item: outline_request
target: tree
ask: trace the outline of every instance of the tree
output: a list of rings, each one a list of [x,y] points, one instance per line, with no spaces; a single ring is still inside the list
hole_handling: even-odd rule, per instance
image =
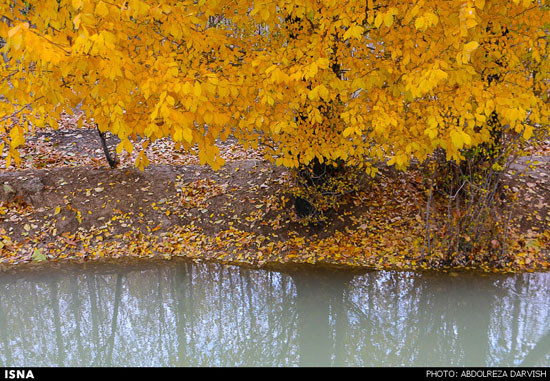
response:
[[[443,150],[447,160],[462,161],[466,150],[494,141],[495,114],[505,133],[518,134],[526,141],[538,130],[548,131],[550,111],[548,106],[549,92],[548,28],[550,20],[547,1],[515,0],[475,0],[453,1],[431,0],[344,1],[328,0],[274,1],[234,0],[142,1],[65,0],[13,1],[0,4],[3,23],[0,32],[9,61],[0,70],[0,123],[9,162],[19,162],[18,150],[28,132],[47,123],[55,127],[60,111],[80,103],[88,118],[94,120],[100,131],[110,131],[122,139],[116,151],[140,149],[136,164],[142,170],[148,163],[144,150],[151,141],[168,136],[185,148],[198,144],[200,160],[216,169],[224,163],[214,141],[233,135],[248,145],[266,144],[266,158],[291,169],[314,162],[356,165],[374,175],[374,162],[389,159],[388,163],[404,169],[413,159],[423,161],[436,150]],[[28,123],[12,123],[13,116]]]

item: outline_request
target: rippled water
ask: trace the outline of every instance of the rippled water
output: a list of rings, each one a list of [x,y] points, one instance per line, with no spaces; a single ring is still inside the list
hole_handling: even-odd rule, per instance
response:
[[[363,274],[292,271],[281,273],[218,265],[175,262],[142,265],[92,265],[0,273],[0,366],[509,366],[550,364],[550,272],[514,275],[440,274],[404,272],[368,272]]]

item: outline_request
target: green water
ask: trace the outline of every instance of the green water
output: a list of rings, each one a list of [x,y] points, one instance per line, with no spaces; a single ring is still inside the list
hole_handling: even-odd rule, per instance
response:
[[[163,262],[154,264],[96,265],[62,267],[0,273],[0,366],[517,366],[522,365],[547,366],[550,362],[550,273],[484,276],[479,274],[459,275],[400,272],[368,272],[360,274],[304,271],[273,272],[218,265]]]

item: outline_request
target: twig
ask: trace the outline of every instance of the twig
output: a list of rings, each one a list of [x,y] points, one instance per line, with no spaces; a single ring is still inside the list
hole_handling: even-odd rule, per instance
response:
[[[33,103],[44,97],[42,95],[31,102],[23,106],[18,110],[11,114],[7,115],[6,115],[0,119],[0,123],[5,121],[6,120],[15,116],[20,113],[24,110],[31,107]]]

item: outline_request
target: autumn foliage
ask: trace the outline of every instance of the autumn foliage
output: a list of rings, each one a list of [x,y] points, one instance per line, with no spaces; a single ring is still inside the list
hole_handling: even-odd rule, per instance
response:
[[[546,0],[475,0],[453,1],[431,0],[345,0],[274,0],[161,0],[72,0],[4,1],[0,4],[1,26],[5,60],[0,69],[0,113],[3,156],[7,154],[8,164],[19,161],[18,147],[24,145],[25,135],[47,124],[55,127],[60,113],[78,105],[101,131],[110,131],[122,139],[116,150],[140,151],[136,164],[141,169],[149,163],[143,149],[152,141],[168,136],[185,149],[198,144],[200,161],[218,169],[224,163],[214,142],[232,135],[251,147],[263,142],[266,156],[278,165],[294,168],[313,162],[342,163],[361,167],[374,174],[373,163],[384,160],[403,169],[414,159],[423,161],[436,150],[443,150],[447,160],[461,161],[463,151],[492,141],[490,118],[496,116],[505,133],[520,135],[523,141],[548,128],[550,113],[548,102],[550,88],[548,47],[550,14]],[[15,117],[27,123],[12,123]]]

